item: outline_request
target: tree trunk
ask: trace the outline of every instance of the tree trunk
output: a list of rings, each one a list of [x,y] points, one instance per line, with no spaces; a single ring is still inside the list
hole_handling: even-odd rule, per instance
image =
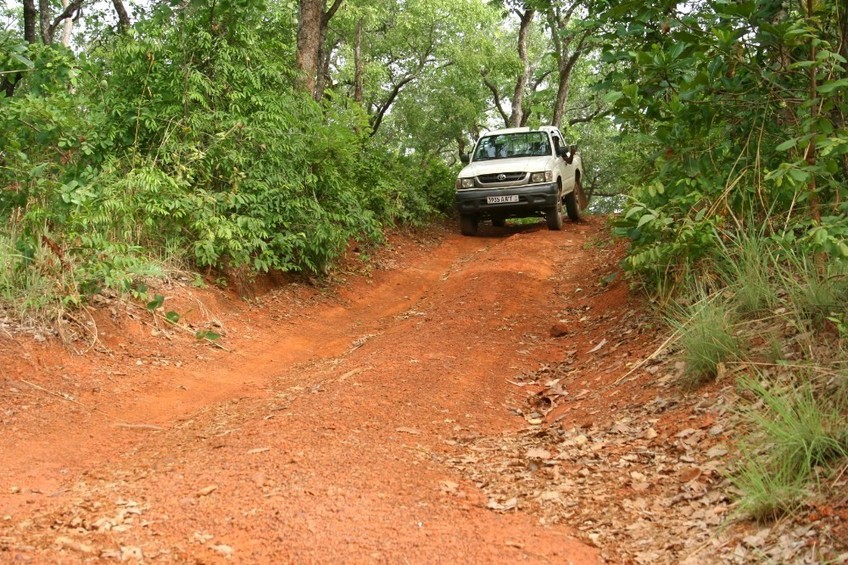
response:
[[[363,25],[363,18],[360,18],[357,23],[354,45],[354,92],[353,97],[355,102],[362,104],[364,101],[363,76],[363,65],[361,49]]]
[[[118,29],[121,34],[125,33],[131,28],[131,21],[122,0],[112,0],[114,8],[118,17]]]
[[[524,121],[523,103],[524,97],[532,70],[528,55],[527,48],[528,36],[530,27],[536,11],[532,9],[527,9],[524,13],[520,14],[520,24],[518,40],[518,54],[523,66],[522,72],[517,79],[512,101],[512,109],[507,126],[510,127],[517,127],[523,125]]]
[[[52,12],[49,0],[39,0],[39,18],[41,38],[42,42],[46,45],[52,43],[51,18]]]
[[[318,65],[318,61],[320,34],[320,28],[323,12],[323,0],[300,0],[297,36],[296,66],[300,73],[301,88],[314,96],[315,88],[315,81]]]
[[[36,29],[36,23],[38,16],[35,6],[34,0],[23,0],[24,38],[26,42],[31,44],[36,43],[38,39]],[[3,75],[0,79],[0,89],[8,99],[14,95],[15,90],[23,75],[20,71],[11,75]]]
[[[68,17],[63,21],[62,39],[61,44],[66,47],[70,47],[74,21],[72,17]],[[63,11],[67,10],[69,4],[69,0],[62,0]]]
[[[547,11],[547,21],[556,56],[558,73],[558,87],[552,115],[552,125],[560,128],[567,106],[571,74],[574,67],[582,53],[584,44],[589,34],[588,30],[576,33],[568,29],[568,24],[575,11],[580,5],[579,0],[574,0],[572,4],[560,6],[552,4]]]
[[[23,0],[24,30],[24,37],[27,42],[31,44],[36,43],[37,39],[36,25],[38,16],[34,0]]]
[[[325,56],[325,44],[328,30],[329,22],[343,2],[343,0],[335,0],[332,6],[325,10],[325,0],[300,0],[297,36],[296,66],[300,73],[301,87],[308,92],[317,100],[323,96],[323,79],[316,83],[322,69]]]
[[[811,214],[813,221],[817,224],[821,224],[821,214],[817,189],[817,179],[813,170],[817,161],[816,131],[810,131],[811,137],[805,155],[806,163],[811,167],[809,185]],[[818,105],[816,101],[818,85],[817,80],[818,67],[815,63],[817,59],[817,51],[815,42],[810,42],[810,60],[811,64],[809,68],[809,97],[812,102],[810,120],[811,128],[815,128],[818,116]],[[814,0],[806,0],[807,19],[811,27],[815,26],[814,15]]]

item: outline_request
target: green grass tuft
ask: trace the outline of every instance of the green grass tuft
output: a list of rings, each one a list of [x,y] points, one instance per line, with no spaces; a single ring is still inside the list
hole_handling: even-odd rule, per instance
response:
[[[675,324],[681,334],[680,343],[680,356],[686,365],[681,383],[688,387],[693,388],[717,377],[719,364],[740,359],[742,355],[742,349],[736,331],[732,312],[723,302],[703,297],[701,301],[686,309]]]
[[[748,443],[763,445],[767,448],[759,451],[753,450],[732,481],[741,494],[737,505],[740,512],[761,522],[775,519],[799,506],[806,496],[806,487],[819,470],[828,471],[836,469],[848,456],[848,424],[843,395],[833,395],[819,392],[808,382],[780,387],[766,384],[751,377],[740,379],[739,387],[754,394],[758,401],[747,415],[757,430],[748,439]]]

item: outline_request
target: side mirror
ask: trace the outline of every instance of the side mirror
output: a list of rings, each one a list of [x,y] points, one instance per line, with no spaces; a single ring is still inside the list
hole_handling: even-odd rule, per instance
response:
[[[569,153],[569,149],[570,148],[561,146],[557,148],[557,152],[556,153],[558,157],[564,158],[564,159],[568,157]]]
[[[470,155],[467,153],[462,152],[464,153],[460,153],[459,157],[461,162],[462,163],[466,165],[470,162]]]

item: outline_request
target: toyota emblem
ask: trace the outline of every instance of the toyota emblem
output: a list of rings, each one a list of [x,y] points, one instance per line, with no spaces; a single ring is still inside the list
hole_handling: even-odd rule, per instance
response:
[[[498,175],[497,178],[500,181],[505,181],[507,177],[506,176],[506,175],[502,173]]]

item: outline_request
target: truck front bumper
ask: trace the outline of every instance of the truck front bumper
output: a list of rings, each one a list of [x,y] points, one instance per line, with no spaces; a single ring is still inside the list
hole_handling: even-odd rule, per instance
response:
[[[483,189],[477,188],[456,190],[456,203],[458,212],[462,215],[485,217],[526,217],[539,215],[557,206],[558,188],[557,183],[545,183],[523,186],[492,189]],[[506,197],[512,197],[513,202],[491,202],[490,197],[502,200]]]

